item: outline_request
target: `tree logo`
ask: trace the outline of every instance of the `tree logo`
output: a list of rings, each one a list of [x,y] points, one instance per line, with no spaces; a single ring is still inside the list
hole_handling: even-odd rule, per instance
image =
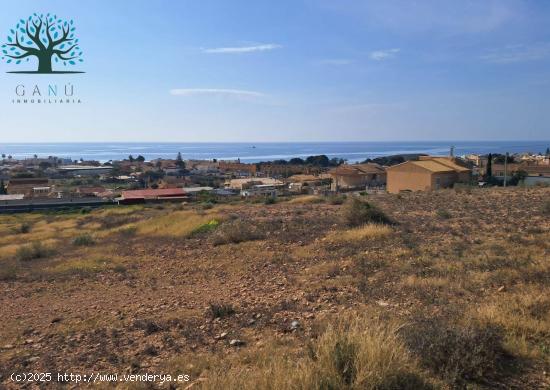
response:
[[[73,20],[64,20],[52,14],[39,14],[35,13],[26,19],[21,19],[9,33],[7,37],[7,42],[1,46],[2,53],[1,58],[9,64],[14,63],[18,65],[24,61],[28,62],[33,55],[38,60],[38,67],[36,71],[13,71],[8,73],[43,74],[54,74],[85,73],[79,71],[53,70],[53,63],[69,67],[83,62],[82,53],[79,44],[79,40],[75,38],[75,28]]]

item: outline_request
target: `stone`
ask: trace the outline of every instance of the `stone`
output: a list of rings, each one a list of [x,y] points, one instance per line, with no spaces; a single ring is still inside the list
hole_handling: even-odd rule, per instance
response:
[[[290,330],[291,328],[291,330],[295,330],[299,328],[300,327],[300,323],[296,320],[295,320],[291,322]]]
[[[229,344],[231,346],[236,347],[245,345],[245,342],[241,340],[237,339],[232,339]]]

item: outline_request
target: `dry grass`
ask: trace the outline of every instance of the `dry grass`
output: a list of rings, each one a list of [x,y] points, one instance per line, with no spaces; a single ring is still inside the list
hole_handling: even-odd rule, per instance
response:
[[[386,225],[374,224],[367,224],[360,227],[355,228],[343,231],[338,231],[331,233],[326,237],[329,242],[343,243],[348,242],[355,242],[367,240],[373,240],[382,238],[388,236],[392,234],[393,230],[392,228]]]
[[[218,220],[222,218],[211,210],[206,212],[198,213],[194,211],[177,211],[163,214],[135,224],[138,234],[144,236],[181,237],[187,237],[193,234],[197,229],[215,219]]]
[[[321,203],[325,201],[322,197],[315,195],[303,195],[305,196],[301,196],[293,198],[286,203],[291,204],[310,204]]]
[[[317,389],[413,389],[432,388],[418,373],[416,365],[398,336],[399,325],[395,323],[388,323],[376,317],[370,317],[349,313],[329,325],[319,338],[312,343],[307,354],[293,352],[287,348],[270,345],[247,366],[243,361],[228,367],[226,361],[208,365],[213,369],[200,374],[207,380],[197,381],[201,389],[257,389],[261,390],[290,389],[312,390]]]

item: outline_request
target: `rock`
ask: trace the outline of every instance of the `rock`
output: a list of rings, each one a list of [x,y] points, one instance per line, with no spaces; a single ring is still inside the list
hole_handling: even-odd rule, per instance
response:
[[[254,325],[256,321],[254,319],[250,319],[247,323],[249,326]]]
[[[379,300],[375,302],[380,306],[385,307],[389,306],[389,303],[381,300]]]
[[[40,358],[37,356],[33,356],[35,357],[29,357],[31,358],[27,359],[27,362],[32,363],[39,360]]]
[[[503,292],[505,290],[505,286],[504,285],[500,287],[497,289],[497,292]]]
[[[14,347],[15,346],[11,344],[7,344],[3,346],[2,345],[2,349],[13,349]]]
[[[300,323],[296,320],[295,320],[291,322],[290,330],[291,328],[291,330],[295,330],[299,328],[300,327]]]
[[[241,340],[237,339],[232,339],[229,344],[231,346],[236,347],[245,345],[245,342]]]
[[[63,319],[60,317],[56,317],[52,319],[51,322],[52,324],[60,322]]]

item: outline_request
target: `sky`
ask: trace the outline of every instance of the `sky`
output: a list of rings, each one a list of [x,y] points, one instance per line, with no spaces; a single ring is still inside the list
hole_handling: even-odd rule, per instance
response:
[[[477,140],[550,140],[550,2],[543,0],[362,0],[194,0],[122,1],[20,0],[3,2],[0,17],[0,45],[7,42],[8,33],[18,21],[36,13],[54,13],[60,18],[73,19],[84,61],[70,68],[86,73],[38,75],[5,73],[16,70],[36,70],[36,59],[17,65],[0,61],[0,142],[47,142],[122,141],[203,142]],[[63,87],[70,82],[81,104],[13,104],[16,86],[23,85],[28,94],[37,85],[46,93],[49,84]]]

